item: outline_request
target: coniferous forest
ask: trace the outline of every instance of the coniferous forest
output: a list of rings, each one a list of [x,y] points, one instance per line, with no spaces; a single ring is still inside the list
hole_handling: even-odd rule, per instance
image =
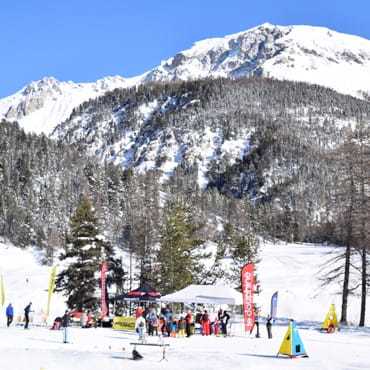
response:
[[[0,125],[0,234],[22,248],[32,244],[44,252],[45,263],[50,263],[63,252],[67,255],[77,207],[87,198],[93,207],[97,227],[105,237],[113,258],[115,249],[134,254],[138,272],[137,279],[155,284],[166,293],[193,283],[211,283],[221,276],[238,284],[239,267],[248,260],[258,261],[258,241],[259,237],[301,242],[326,242],[347,247],[340,267],[328,273],[327,279],[344,278],[343,295],[349,295],[348,276],[352,254],[359,254],[361,258],[363,300],[366,296],[368,255],[370,248],[369,224],[370,142],[370,102],[353,98],[316,85],[253,77],[235,80],[221,79],[143,85],[136,88],[117,90],[83,104],[73,112],[69,119],[57,127],[51,137],[27,134],[16,124],[3,121]],[[209,241],[218,247],[210,270],[205,269],[201,261],[211,258],[207,249]],[[225,272],[219,262],[224,256],[230,256],[234,262],[236,272]],[[173,275],[178,263],[188,267],[178,276]],[[233,152],[240,140],[245,144],[241,151]],[[127,276],[122,270],[118,275],[122,282]],[[202,149],[212,147],[212,153],[208,154]],[[150,109],[150,115],[142,108]]]

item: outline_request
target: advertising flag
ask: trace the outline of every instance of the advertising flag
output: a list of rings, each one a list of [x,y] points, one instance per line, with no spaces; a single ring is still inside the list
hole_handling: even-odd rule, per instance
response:
[[[1,274],[0,279],[0,304],[3,306],[5,303],[5,291],[3,277]]]
[[[104,318],[108,313],[108,309],[106,295],[106,274],[108,270],[108,267],[107,262],[103,262],[101,268],[101,318]]]
[[[251,263],[245,265],[242,269],[241,276],[242,288],[243,304],[243,308],[245,328],[245,332],[250,332],[254,325],[254,306],[253,302],[254,284],[254,265]]]
[[[271,306],[270,315],[273,320],[275,320],[277,316],[277,307],[278,295],[278,291],[277,291],[272,295],[271,300]]]
[[[48,292],[48,298],[46,314],[47,318],[49,316],[51,300],[53,294],[55,289],[56,275],[56,266],[54,266],[51,270],[49,279]]]

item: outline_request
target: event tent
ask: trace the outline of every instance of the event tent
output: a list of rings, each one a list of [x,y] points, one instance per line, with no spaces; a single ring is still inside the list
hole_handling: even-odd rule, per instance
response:
[[[143,301],[154,301],[160,298],[161,296],[162,295],[148,284],[144,283],[144,284],[139,287],[139,288],[132,290],[127,293],[120,295],[116,296],[115,299],[117,301],[122,300]]]
[[[218,304],[243,305],[242,294],[234,289],[229,287],[225,285],[217,284],[219,285],[191,285],[181,290],[168,295],[162,297],[161,301],[165,302],[174,303],[184,303],[189,304],[193,303],[210,304]]]

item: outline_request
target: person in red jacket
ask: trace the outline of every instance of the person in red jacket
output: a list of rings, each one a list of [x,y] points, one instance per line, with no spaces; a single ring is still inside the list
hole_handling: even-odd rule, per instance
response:
[[[206,335],[206,336],[210,335],[210,321],[209,316],[207,311],[205,310],[203,314],[201,319],[202,329],[202,335]]]
[[[193,323],[193,316],[191,311],[189,310],[186,316],[185,317],[185,323],[186,323],[185,327],[186,333],[186,337],[190,337],[192,333],[192,330],[191,330]]]

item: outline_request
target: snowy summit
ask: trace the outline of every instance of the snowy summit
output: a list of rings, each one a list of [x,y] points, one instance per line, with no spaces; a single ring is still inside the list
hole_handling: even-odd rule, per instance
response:
[[[74,108],[86,101],[118,88],[124,88],[151,81],[162,81],[185,80],[212,77],[227,77],[234,78],[251,75],[259,75],[281,79],[306,82],[332,88],[339,92],[362,98],[367,97],[370,92],[370,41],[361,37],[344,34],[322,27],[302,26],[279,26],[266,23],[249,30],[219,38],[213,38],[196,42],[192,48],[178,53],[150,71],[139,76],[127,79],[118,76],[104,78],[93,83],[62,82],[50,77],[31,83],[13,95],[0,100],[0,117],[12,121],[17,121],[28,131],[50,133],[60,123],[68,119]]]

